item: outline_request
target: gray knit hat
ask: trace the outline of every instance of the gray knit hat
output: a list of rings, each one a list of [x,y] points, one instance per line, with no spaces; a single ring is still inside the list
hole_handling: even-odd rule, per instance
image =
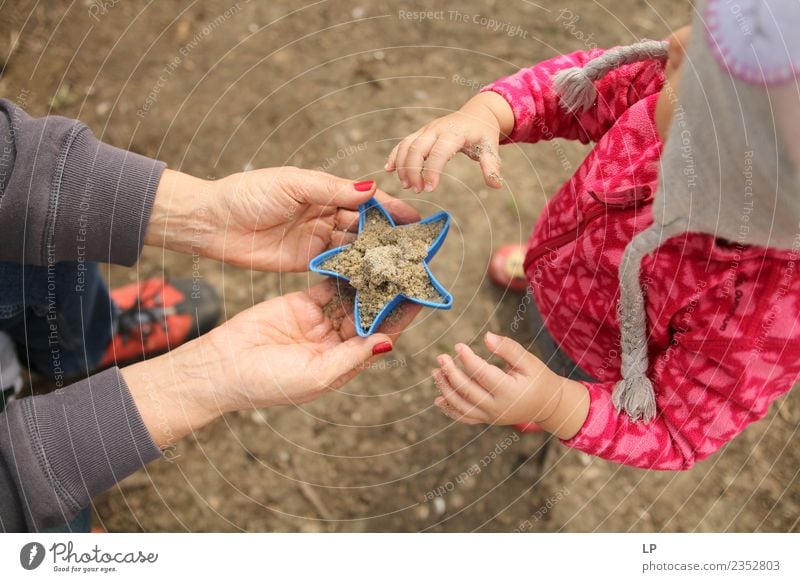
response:
[[[800,191],[797,170],[800,165],[800,90],[797,83],[800,47],[795,40],[800,20],[800,3],[795,0],[740,0],[736,3],[711,0],[700,1],[696,9],[690,43],[685,57],[679,95],[662,158],[659,183],[652,206],[654,224],[635,236],[626,248],[619,271],[622,377],[612,393],[612,403],[635,420],[651,421],[657,412],[653,385],[648,377],[647,322],[639,276],[642,259],[670,238],[688,231],[708,234],[734,242],[786,250],[797,248],[800,237]],[[595,101],[593,82],[600,78],[595,71],[609,71],[608,63],[622,64],[643,58],[666,58],[666,43],[646,42],[611,50],[578,70],[562,71],[553,78],[566,110],[580,112]]]

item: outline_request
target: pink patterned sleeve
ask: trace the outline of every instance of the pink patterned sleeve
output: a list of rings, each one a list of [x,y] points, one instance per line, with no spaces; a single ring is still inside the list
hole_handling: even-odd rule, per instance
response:
[[[593,49],[555,57],[488,85],[481,91],[493,91],[504,97],[512,108],[515,118],[515,128],[504,142],[534,142],[556,138],[575,139],[585,143],[598,140],[614,123],[621,114],[637,101],[659,91],[664,83],[663,62],[656,60],[640,62],[622,66],[597,82],[598,96],[596,104],[581,114],[572,114],[564,111],[552,87],[551,78],[557,72],[567,68],[583,66],[586,62],[603,54],[603,49]]]
[[[734,347],[724,348],[717,355],[714,348],[688,347],[678,344],[660,356],[653,368],[658,369],[652,376],[657,396],[658,414],[649,424],[632,422],[627,415],[617,412],[610,399],[615,382],[583,383],[589,391],[591,402],[588,416],[581,430],[570,440],[562,441],[565,445],[608,460],[647,469],[670,470],[685,470],[713,453],[744,430],[751,423],[764,417],[772,401],[790,390],[798,375],[797,353],[787,354],[783,351],[767,352],[753,359],[749,346],[736,353]]]

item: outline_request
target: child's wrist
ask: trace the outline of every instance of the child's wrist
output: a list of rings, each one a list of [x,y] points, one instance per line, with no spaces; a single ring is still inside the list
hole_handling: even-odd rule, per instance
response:
[[[537,406],[538,413],[532,421],[540,425],[546,422],[557,412],[564,395],[562,377],[547,369],[548,376],[544,381],[540,380],[537,381],[538,386],[533,388],[542,394],[540,394],[541,401]]]
[[[554,374],[557,388],[555,399],[550,398],[555,404],[549,408],[549,414],[540,421],[536,421],[544,430],[563,440],[568,440],[574,437],[583,426],[588,415],[590,399],[588,390],[583,384]]]
[[[515,121],[514,115],[510,105],[503,96],[493,91],[486,91],[476,95],[465,104],[461,109],[468,111],[473,108],[479,108],[489,112],[494,118],[502,135],[508,135],[513,132]]]

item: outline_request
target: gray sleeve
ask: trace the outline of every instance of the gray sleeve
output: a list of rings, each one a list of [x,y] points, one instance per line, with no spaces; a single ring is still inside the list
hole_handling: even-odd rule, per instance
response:
[[[161,456],[141,418],[127,386],[118,368],[113,368],[46,395],[25,398],[10,402],[5,412],[0,414],[0,532],[33,531],[65,524],[90,502],[93,497],[109,488],[147,463]]]
[[[86,125],[78,121],[56,116],[32,118],[9,100],[0,100],[0,261],[42,265],[58,261],[79,260],[114,263],[129,266],[136,262],[140,253],[157,186],[164,168],[164,163],[102,143],[96,139]]]

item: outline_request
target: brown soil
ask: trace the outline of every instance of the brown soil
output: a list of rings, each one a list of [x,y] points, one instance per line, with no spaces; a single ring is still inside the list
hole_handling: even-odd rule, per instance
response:
[[[431,404],[438,393],[429,376],[438,355],[462,341],[480,348],[480,336],[489,329],[530,344],[527,326],[511,324],[526,305],[519,297],[493,289],[484,273],[491,251],[496,245],[525,241],[549,196],[573,172],[588,150],[576,141],[502,147],[504,189],[487,189],[475,163],[461,154],[449,164],[437,192],[420,196],[400,189],[396,178],[383,173],[384,160],[399,138],[466,101],[483,84],[558,53],[660,37],[689,20],[684,0],[572,0],[564,13],[555,2],[468,0],[450,4],[461,12],[521,26],[526,38],[457,19],[416,21],[400,18],[399,11],[430,11],[430,1],[336,1],[310,5],[284,0],[244,3],[184,55],[195,34],[237,4],[232,0],[181,3],[115,2],[95,21],[84,2],[14,1],[0,9],[0,56],[15,48],[0,82],[1,95],[26,102],[30,113],[79,117],[107,142],[165,160],[172,167],[203,177],[220,176],[247,168],[289,165],[323,169],[353,179],[376,179],[384,190],[410,200],[424,216],[445,208],[452,214],[452,230],[435,263],[437,278],[456,296],[453,310],[423,310],[392,351],[341,390],[305,406],[229,414],[179,444],[172,461],[156,461],[96,501],[100,522],[113,531],[664,531],[799,531],[800,390],[780,400],[766,417],[705,462],[686,473],[645,472],[588,457],[541,435],[525,435],[504,447],[511,429],[453,424]],[[192,276],[194,270],[221,290],[227,318],[263,299],[307,287],[317,276],[256,273],[150,248],[134,269],[115,267],[105,271],[112,287],[152,275]],[[137,116],[156,86],[158,93],[146,112]]]
[[[342,274],[349,279],[351,286],[358,290],[358,306],[362,327],[367,330],[381,310],[398,295],[431,301],[441,300],[441,296],[432,283],[424,267],[424,261],[432,244],[445,224],[440,222],[393,227],[378,209],[367,210],[362,231],[352,245],[322,264],[325,269]]]

